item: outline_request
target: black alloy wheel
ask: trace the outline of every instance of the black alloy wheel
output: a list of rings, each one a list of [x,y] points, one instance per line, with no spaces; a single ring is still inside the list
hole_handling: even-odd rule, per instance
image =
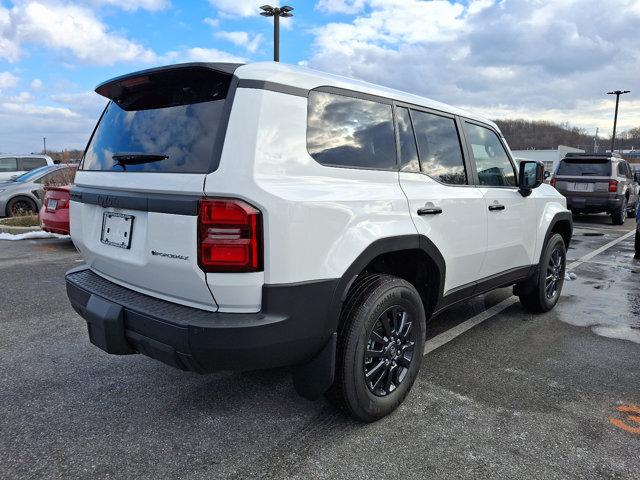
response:
[[[378,396],[385,396],[396,390],[406,377],[414,355],[415,339],[415,331],[412,327],[414,323],[406,310],[396,305],[389,308],[382,313],[374,324],[371,330],[364,355],[364,373],[367,386],[372,393]]]
[[[11,201],[8,206],[8,213],[13,217],[29,215],[33,215],[37,213],[36,207],[30,200],[23,198],[18,198]]]
[[[561,282],[561,277],[563,274],[563,254],[560,248],[556,248],[551,254],[547,267],[547,274],[545,280],[545,294],[548,299],[553,299],[557,294],[559,289],[558,288]]]

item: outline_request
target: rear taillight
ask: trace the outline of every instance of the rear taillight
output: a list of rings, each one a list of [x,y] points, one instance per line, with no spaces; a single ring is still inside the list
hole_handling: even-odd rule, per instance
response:
[[[555,177],[550,180],[550,185],[555,188],[556,187],[557,179]]]
[[[608,191],[613,193],[617,192],[618,188],[618,181],[616,180],[609,180],[609,186]]]
[[[262,255],[262,226],[261,215],[259,211],[244,201],[233,199],[202,199],[199,203],[198,232],[199,237],[198,254],[200,267],[206,272],[254,272],[263,270]]]

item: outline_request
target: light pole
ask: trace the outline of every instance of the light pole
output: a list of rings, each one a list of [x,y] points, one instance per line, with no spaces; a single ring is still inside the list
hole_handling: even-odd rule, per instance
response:
[[[46,137],[43,137],[43,143],[44,151],[44,155],[48,154],[47,153],[46,144]]]
[[[612,139],[611,146],[611,152],[613,155],[615,144],[616,131],[617,125],[617,121],[619,102],[620,95],[630,93],[630,91],[625,91],[617,90],[615,91],[607,92],[608,95],[616,95],[616,102],[614,118],[614,123]]]
[[[274,17],[274,61],[279,63],[279,18],[281,17],[286,18],[294,16],[290,13],[294,8],[289,6],[277,7],[273,7],[269,5],[264,5],[259,8],[263,11],[259,14],[266,17]]]

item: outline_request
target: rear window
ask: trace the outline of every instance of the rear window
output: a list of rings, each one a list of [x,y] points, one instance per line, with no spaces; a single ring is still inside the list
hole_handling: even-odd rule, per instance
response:
[[[317,91],[310,91],[308,105],[307,146],[309,154],[319,163],[329,166],[388,170],[396,168],[396,156],[395,137],[391,105],[380,103],[373,101]]]
[[[588,160],[583,159],[579,160],[568,160],[564,159],[560,163],[558,167],[557,175],[578,176],[611,176],[611,164],[610,160],[602,159],[603,160],[597,159]]]
[[[107,106],[87,148],[81,168],[87,170],[179,173],[208,173],[216,169],[213,161],[214,147],[219,128],[225,128],[224,106],[230,82],[230,75],[203,68],[183,68],[163,71],[124,79],[99,87],[96,91],[112,100]]]

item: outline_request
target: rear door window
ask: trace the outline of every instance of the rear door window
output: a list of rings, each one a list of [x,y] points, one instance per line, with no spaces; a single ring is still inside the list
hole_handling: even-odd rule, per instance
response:
[[[437,115],[422,111],[412,110],[411,114],[417,142],[421,171],[426,174],[445,184],[458,185],[468,184],[460,141],[454,119]]]
[[[575,160],[565,159],[560,162],[558,168],[557,175],[572,176],[611,176],[611,164],[610,160],[602,159],[585,159]]]
[[[390,170],[397,168],[395,138],[391,105],[368,100],[319,91],[311,91],[308,98],[307,131],[307,146],[309,154],[319,163],[328,166]]]
[[[15,158],[7,157],[5,158],[0,158],[0,172],[13,172],[17,171],[17,159]]]
[[[20,158],[19,161],[20,170],[24,171],[28,171],[44,166],[48,165],[44,158]]]
[[[99,87],[97,91],[111,99],[89,143],[81,168],[87,170],[180,173],[208,173],[216,169],[213,154],[219,128],[225,128],[224,106],[230,82],[230,75],[204,68],[181,68],[129,78]]]

